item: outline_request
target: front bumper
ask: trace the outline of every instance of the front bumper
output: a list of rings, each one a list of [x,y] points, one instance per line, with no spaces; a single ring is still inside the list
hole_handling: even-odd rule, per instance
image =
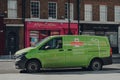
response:
[[[22,58],[17,58],[15,61],[15,65],[16,69],[25,69],[25,65],[28,60],[24,55]]]

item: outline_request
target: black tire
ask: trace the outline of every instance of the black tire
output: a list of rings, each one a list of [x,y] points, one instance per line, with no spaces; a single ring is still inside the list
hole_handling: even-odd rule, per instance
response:
[[[96,59],[92,61],[89,67],[89,69],[93,71],[97,71],[102,70],[102,62],[100,60]]]
[[[31,61],[28,61],[26,65],[26,69],[28,73],[34,73],[39,72],[40,68],[40,63],[38,61],[34,60],[29,60]]]

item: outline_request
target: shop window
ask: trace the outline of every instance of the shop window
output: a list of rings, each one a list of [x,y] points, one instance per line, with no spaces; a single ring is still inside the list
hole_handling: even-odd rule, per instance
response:
[[[41,32],[40,30],[41,34],[48,36],[50,36],[50,30],[41,30]]]
[[[51,35],[60,35],[60,32],[58,31],[51,31]]]
[[[41,40],[49,36],[50,36],[50,30],[40,30],[39,33],[39,39]]]
[[[117,39],[117,32],[106,32],[105,34],[109,39],[111,46],[112,47],[117,47],[118,46],[117,42],[118,44]]]
[[[85,35],[95,35],[95,32],[91,31],[83,31],[82,34]]]
[[[104,36],[105,34],[105,32],[103,31],[95,31],[95,35],[100,36]]]
[[[35,46],[39,41],[39,31],[30,31],[30,46]]]
[[[40,2],[38,1],[32,1],[30,2],[31,10],[31,18],[40,18]]]
[[[30,31],[30,46],[34,46],[40,41],[49,36],[55,35],[59,35],[61,33],[59,31],[55,31],[45,30],[41,30],[37,31]]]

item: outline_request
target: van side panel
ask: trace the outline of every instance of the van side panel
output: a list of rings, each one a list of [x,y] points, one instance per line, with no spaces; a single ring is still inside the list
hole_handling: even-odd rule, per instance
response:
[[[85,51],[87,58],[87,62],[86,66],[89,66],[89,64],[94,57],[99,57],[99,46],[98,42],[99,44],[98,40],[94,37],[88,36],[86,36],[86,42],[85,47]]]
[[[85,66],[87,63],[87,57],[85,51],[86,37],[84,36],[64,36],[63,39],[63,44],[65,52],[66,63],[66,67],[74,67]]]
[[[112,62],[111,61],[112,59],[110,57],[110,47],[108,39],[106,37],[92,36],[87,36],[86,39],[86,44],[87,42],[86,47],[86,52],[88,56],[88,64],[89,62],[88,66],[89,65],[91,60],[95,58],[98,58],[102,60],[103,64],[111,64]],[[109,61],[108,63],[106,62]]]

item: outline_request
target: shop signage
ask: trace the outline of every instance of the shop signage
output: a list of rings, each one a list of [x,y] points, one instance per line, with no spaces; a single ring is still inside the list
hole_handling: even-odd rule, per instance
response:
[[[32,27],[40,27],[43,26],[41,27],[52,26],[56,26],[56,24],[50,23],[32,23],[30,24],[34,26]]]

